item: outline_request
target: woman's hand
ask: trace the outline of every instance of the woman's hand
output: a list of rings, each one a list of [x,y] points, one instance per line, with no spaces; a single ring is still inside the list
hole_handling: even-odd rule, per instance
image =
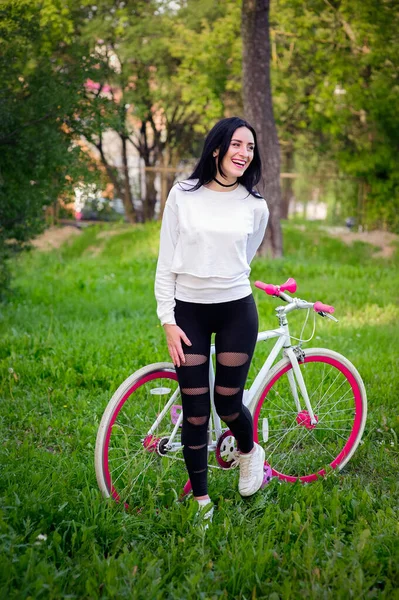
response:
[[[191,346],[192,344],[184,332],[179,326],[171,324],[164,324],[163,326],[165,331],[169,353],[175,366],[180,367],[181,363],[185,363],[186,361],[182,347],[181,340],[183,340],[187,345]]]

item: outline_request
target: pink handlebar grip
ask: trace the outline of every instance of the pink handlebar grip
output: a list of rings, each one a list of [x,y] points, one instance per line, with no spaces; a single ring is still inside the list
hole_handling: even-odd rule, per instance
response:
[[[280,292],[288,291],[293,294],[297,288],[296,282],[293,278],[289,278],[285,283],[280,286],[276,286],[272,284],[267,284],[260,281],[255,281],[254,286],[264,291],[269,295],[275,296],[279,296]]]
[[[278,296],[279,294],[279,287],[272,284],[265,284],[264,289],[265,292],[269,295],[274,296]]]
[[[326,305],[319,301],[317,301],[314,305],[313,309],[317,312],[334,313],[335,310],[333,306]]]
[[[295,293],[297,289],[297,285],[295,280],[293,278],[289,278],[284,284],[280,286],[280,291],[285,292],[283,291],[288,291],[291,293]]]
[[[255,287],[256,287],[264,291],[269,295],[274,295],[278,296],[279,292],[279,288],[278,287],[271,284],[267,284],[260,281],[255,281]]]

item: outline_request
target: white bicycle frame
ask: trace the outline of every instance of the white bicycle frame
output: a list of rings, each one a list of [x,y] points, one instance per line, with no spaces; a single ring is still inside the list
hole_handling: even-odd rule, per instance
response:
[[[286,315],[296,309],[310,309],[315,304],[296,298],[292,298],[281,292],[280,297],[288,301],[290,305],[277,307],[276,311],[280,324],[279,328],[258,333],[256,344],[269,339],[278,338],[266,360],[249,389],[244,389],[243,402],[253,415],[257,398],[264,386],[271,368],[283,347],[293,369],[288,371],[288,378],[295,403],[297,411],[301,411],[300,398],[298,392],[298,385],[312,424],[317,424],[310,401],[308,392],[299,366],[297,357],[292,346]],[[216,448],[218,440],[222,434],[222,422],[215,409],[214,396],[215,372],[212,357],[215,353],[215,344],[211,344],[210,353],[209,378],[210,388],[211,410],[208,431],[208,450],[212,451]],[[182,422],[183,416],[182,411],[177,419],[166,448],[169,452],[180,450],[183,445],[179,442],[173,442]],[[176,390],[159,415],[147,435],[152,435],[167,412],[176,401],[178,390]],[[328,318],[336,319],[325,313]]]

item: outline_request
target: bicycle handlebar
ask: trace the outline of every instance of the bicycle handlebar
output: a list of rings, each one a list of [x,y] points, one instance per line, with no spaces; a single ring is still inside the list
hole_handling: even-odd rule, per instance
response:
[[[293,278],[289,278],[285,283],[280,286],[276,286],[272,284],[266,284],[260,281],[256,281],[255,284],[256,287],[263,290],[269,295],[279,296],[281,292],[288,291],[291,293],[295,293],[297,288],[296,282]]]
[[[316,312],[334,313],[335,310],[333,306],[327,305],[319,301],[317,301],[314,305],[313,307]]]
[[[285,293],[287,291],[291,293],[295,292],[297,288],[296,282],[293,278],[289,278],[285,283],[280,286],[278,286],[271,284],[267,284],[260,281],[255,281],[255,287],[264,291],[269,295],[279,297],[288,302],[298,302],[299,299],[293,299]],[[313,307],[314,310],[325,317],[324,313],[330,314],[334,312],[335,310],[333,306],[327,305],[317,300],[315,303],[311,303],[303,302],[309,306],[301,306],[297,305],[297,308],[308,308]]]

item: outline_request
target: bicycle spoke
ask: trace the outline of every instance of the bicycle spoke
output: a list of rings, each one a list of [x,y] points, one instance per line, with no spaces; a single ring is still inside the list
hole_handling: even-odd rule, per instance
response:
[[[326,416],[331,413],[331,412],[334,408],[336,405],[333,405],[325,415],[323,418],[324,420],[325,416]],[[340,402],[338,401],[336,404],[337,404]]]
[[[277,447],[283,442],[285,437],[292,431],[298,426],[297,425],[296,420],[294,420],[292,425],[281,438],[279,442],[275,447],[272,452],[272,454],[276,451]]]
[[[126,497],[129,497],[140,476],[142,476],[142,472],[143,471],[139,472],[135,478],[131,480],[130,484],[129,485],[128,492],[126,495],[126,487],[123,489],[125,498]],[[113,482],[114,486],[115,486],[116,482]]]
[[[302,407],[299,411],[292,395],[291,380],[292,366],[286,371],[286,364],[281,367],[281,375],[277,372],[267,396],[260,403],[260,411],[257,407],[255,427],[260,441],[264,431],[263,420],[267,420],[267,440],[265,435],[264,445],[270,465],[284,477],[294,480],[299,477],[307,481],[313,479],[339,456],[340,464],[344,464],[353,444],[358,444],[359,439],[352,435],[355,427],[359,430],[359,419],[354,419],[357,415],[355,389],[347,377],[348,365],[339,362],[336,354],[331,357],[322,352],[320,356],[313,354],[308,358],[305,350],[305,360],[299,364],[312,408],[317,422],[311,426],[309,414],[300,397]],[[292,396],[292,404],[289,411],[287,401]]]
[[[324,398],[331,388],[332,386],[338,378],[339,376],[339,374],[338,373],[334,380],[330,385],[330,386],[326,391],[322,398],[321,398],[316,406],[316,409],[314,410],[317,410]],[[340,385],[338,389],[340,389],[346,382],[345,378]],[[328,401],[333,395],[334,395],[335,391],[334,391],[332,395],[327,398]]]
[[[129,504],[134,496],[133,505],[138,501],[144,505],[149,495],[153,493],[160,481],[166,476],[170,480],[178,474],[182,475],[180,466],[184,461],[179,445],[175,443],[170,451],[162,448],[162,456],[156,447],[158,440],[169,439],[174,428],[169,410],[160,418],[167,403],[173,401],[178,405],[180,398],[178,383],[174,375],[165,370],[155,368],[133,382],[134,389],[125,388],[119,397],[112,398],[113,412],[104,415],[102,422],[103,428],[99,434],[96,444],[96,472],[98,481],[103,492],[109,491],[117,499]],[[148,449],[143,445],[151,429],[153,442]],[[109,477],[113,487],[109,490]],[[170,460],[164,461],[164,456]]]
[[[317,439],[316,435],[314,435],[313,438],[316,443],[320,445],[319,446],[323,448],[323,450],[329,454],[332,460],[334,460],[335,456]],[[313,432],[315,430],[309,430],[309,432]]]
[[[355,415],[355,411],[353,407],[345,409],[340,409],[336,411],[337,414],[342,413],[350,412],[354,415],[353,416]],[[317,413],[320,418],[325,416],[329,413],[319,413],[320,412]],[[342,422],[346,422],[349,420],[347,419],[341,419]],[[339,422],[339,419],[335,419],[334,418],[335,422]]]
[[[323,376],[322,376],[318,385],[309,397],[310,401],[311,401],[313,397],[321,387],[322,386],[324,381],[325,381],[325,366],[324,364]],[[329,372],[330,374],[331,370],[331,368]]]
[[[276,396],[277,396],[283,400],[288,409],[288,412],[292,410],[292,408],[289,404],[287,400],[285,400],[285,398],[275,390],[274,391],[272,387],[272,390]],[[276,406],[279,406],[269,398],[268,397],[268,401]],[[278,407],[280,411],[282,411],[284,410],[280,408],[282,407]],[[295,402],[294,405],[295,407]]]
[[[333,408],[337,407],[340,404],[344,403],[345,406],[349,403],[347,402],[353,402],[353,396],[347,397],[349,393],[350,395],[352,390],[348,389],[343,396],[340,397],[337,401],[329,403],[323,404],[323,409],[326,409],[330,407]]]
[[[288,457],[284,465],[283,466],[284,469],[287,465],[288,463],[288,459],[301,442],[302,444],[304,440],[310,432],[308,429],[305,435],[304,433],[302,436],[294,445],[289,451],[288,453]],[[274,464],[275,468],[279,465],[281,461],[278,461]]]
[[[351,431],[347,429],[342,429],[330,428],[326,427],[322,428],[316,427],[317,431],[330,431],[337,434],[337,436],[345,440],[347,439],[347,436],[343,436],[343,435],[337,432],[342,431],[349,433],[347,432]]]
[[[115,469],[113,471],[114,474],[120,469],[122,468],[117,478],[112,480],[112,484],[115,485],[123,474],[133,463],[136,457],[134,455],[128,459],[127,462],[121,465]]]
[[[269,403],[275,406],[277,410],[278,414],[286,414],[290,416],[292,415],[292,410],[294,409],[289,410],[289,411],[281,409],[279,406],[269,399],[268,398],[268,403]],[[292,406],[295,407],[295,404]]]
[[[337,431],[341,431],[346,432],[350,431],[350,428],[339,428],[341,429],[336,428],[324,427],[320,427],[317,425],[315,429],[315,430],[319,431],[323,431],[323,430],[336,432]]]

